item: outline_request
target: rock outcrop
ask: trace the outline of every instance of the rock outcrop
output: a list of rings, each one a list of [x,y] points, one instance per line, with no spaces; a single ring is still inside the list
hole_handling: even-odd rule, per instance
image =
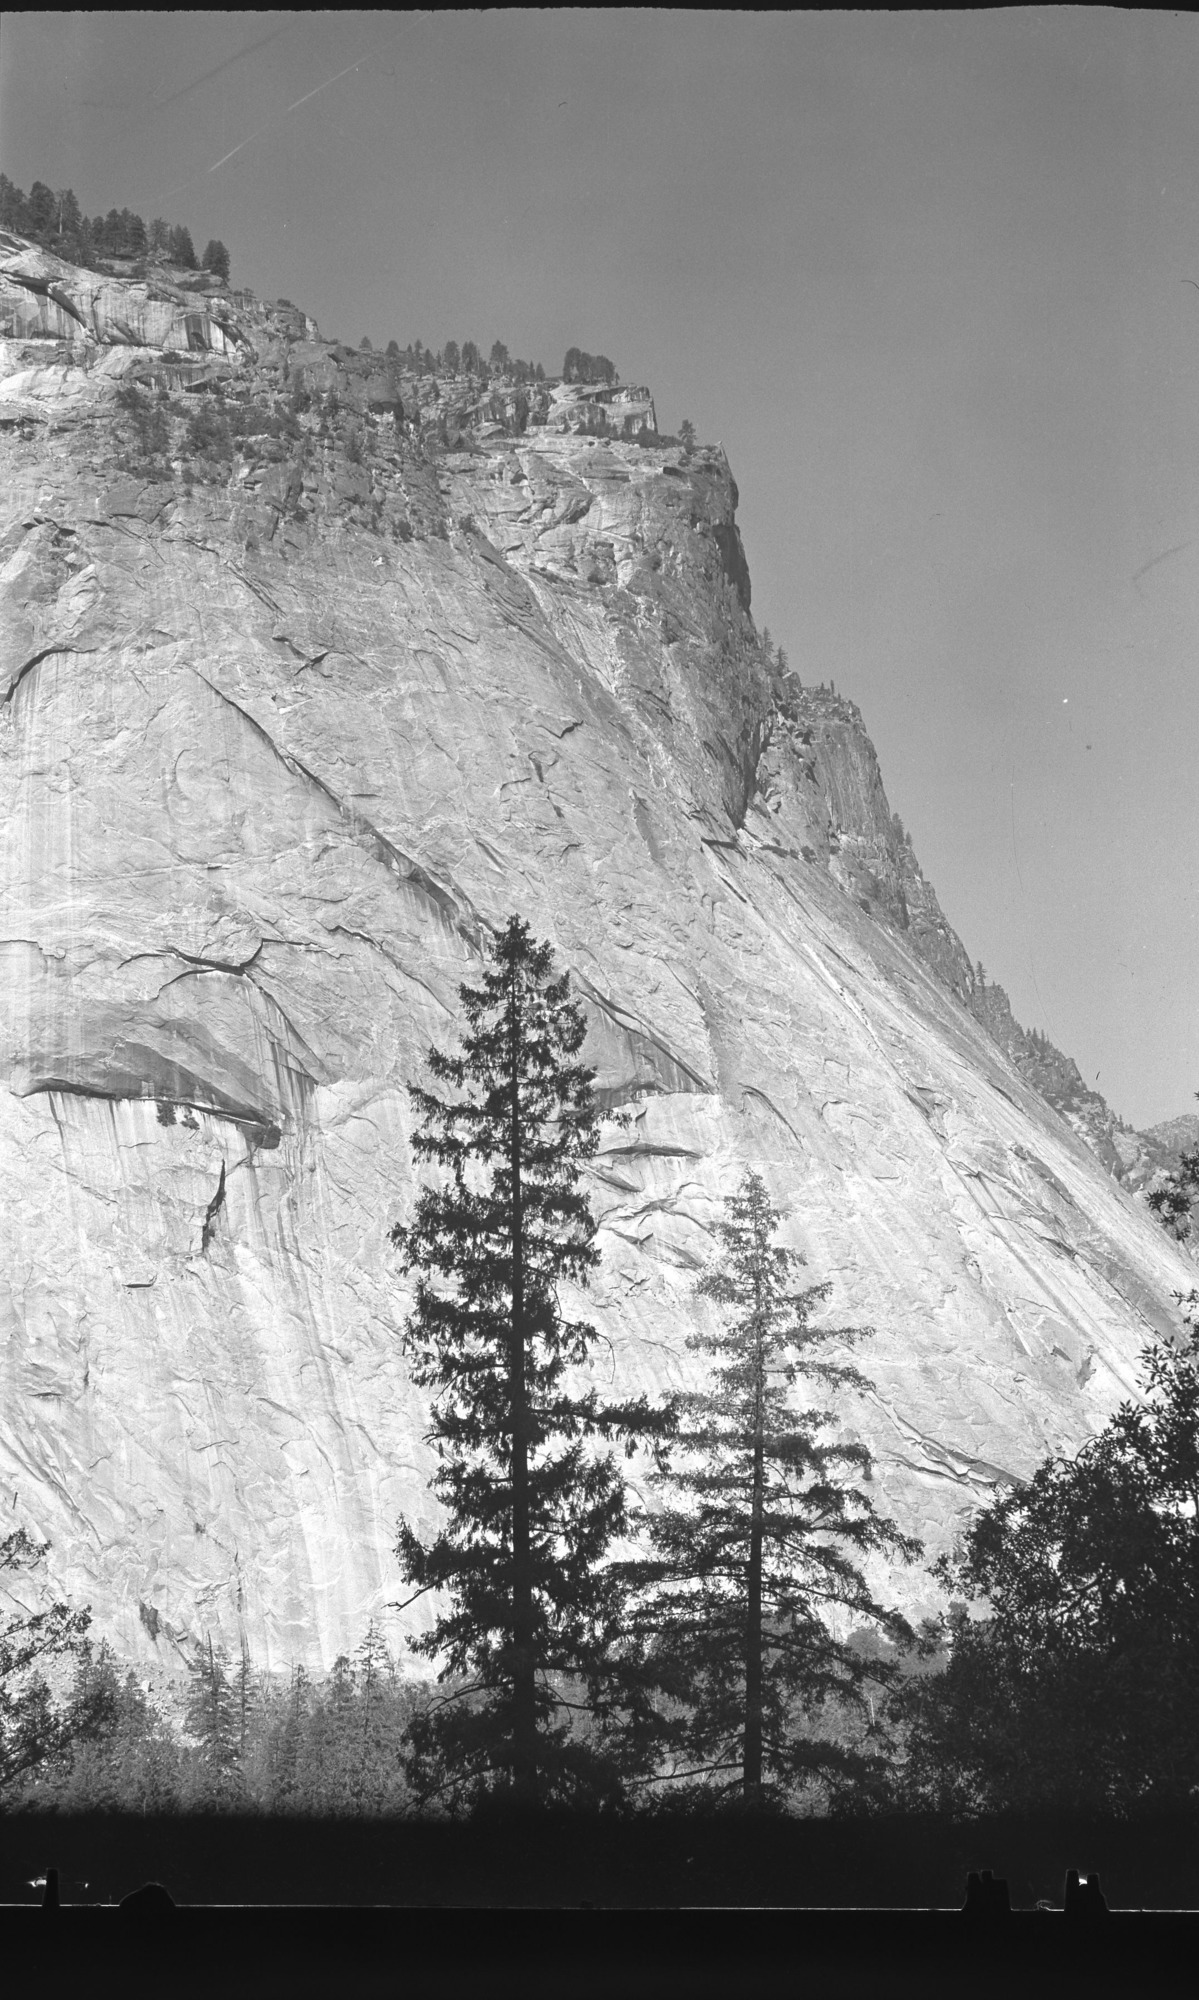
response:
[[[876,1498],[937,1550],[992,1491],[1085,1437],[1135,1385],[1143,1339],[1168,1330],[1194,1268],[1100,1160],[1085,1119],[1058,1115],[988,1016],[972,971],[888,806],[874,753],[852,705],[785,674],[755,631],[733,479],[719,446],[687,451],[658,436],[649,393],[549,385],[541,401],[510,386],[402,377],[382,359],[323,342],[305,314],[206,286],[196,341],[179,284],[75,271],[16,239],[0,243],[0,632],[0,849],[1,1525],[22,1522],[51,1541],[54,1577],[124,1653],[169,1663],[206,1631],[268,1666],[327,1666],[374,1614],[397,1637],[394,1532],[397,1515],[430,1524],[424,1406],[398,1350],[408,1291],[386,1236],[414,1197],[407,1085],[457,1029],[457,987],[513,909],[551,940],[585,1002],[602,1101],[633,1116],[607,1126],[591,1183],[604,1259],[588,1297],[606,1373],[653,1394],[687,1379],[685,1340],[720,1204],[747,1161],[761,1169],[836,1317],[877,1329],[861,1356],[876,1387],[842,1417],[877,1453]],[[925,1575],[877,1579],[913,1609],[935,1601]]]

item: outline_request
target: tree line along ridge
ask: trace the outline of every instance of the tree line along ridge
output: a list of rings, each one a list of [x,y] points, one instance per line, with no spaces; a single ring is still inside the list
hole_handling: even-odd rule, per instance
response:
[[[586,386],[617,386],[620,379],[614,364],[603,355],[592,355],[572,346],[566,352],[560,377],[548,376],[543,364],[511,356],[505,342],[495,341],[485,356],[483,348],[471,339],[460,343],[449,339],[440,351],[425,347],[419,338],[402,349],[393,337],[382,351],[386,360],[414,374],[454,376],[461,374],[484,380],[490,378],[514,382],[521,386],[555,381]],[[359,349],[372,354],[376,349],[368,336],[363,336]]]
[[[88,218],[71,188],[56,190],[36,180],[27,195],[5,175],[0,175],[0,226],[26,236],[64,260],[94,269],[115,258],[142,264],[160,260],[189,270],[205,269],[224,284],[230,279],[230,256],[225,244],[212,238],[198,259],[188,227],[155,218],[148,224],[128,207]]]
[[[230,252],[220,239],[210,239],[198,257],[189,228],[156,218],[148,222],[127,207],[88,217],[71,187],[56,190],[36,180],[27,193],[0,173],[0,226],[27,237],[66,261],[88,268],[102,268],[113,260],[143,268],[160,261],[189,271],[206,270],[222,283],[230,282]],[[506,345],[497,339],[486,354],[476,341],[447,341],[441,350],[427,349],[419,339],[403,348],[392,338],[383,350],[387,359],[416,374],[464,375],[515,381],[519,386],[550,381],[543,364],[511,356]],[[608,357],[571,346],[565,353],[560,380],[569,384],[615,386],[620,377]],[[375,351],[369,336],[362,337],[361,350]]]

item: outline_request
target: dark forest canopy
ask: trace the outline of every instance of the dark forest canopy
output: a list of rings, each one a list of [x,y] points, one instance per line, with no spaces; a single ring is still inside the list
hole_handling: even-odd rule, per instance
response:
[[[55,190],[36,180],[27,194],[4,175],[0,175],[0,225],[29,237],[66,260],[87,266],[112,258],[159,259],[189,270],[208,269],[222,282],[228,282],[230,265],[229,252],[220,239],[210,239],[200,260],[187,227],[155,218],[149,223],[126,207],[88,218],[71,188]]]

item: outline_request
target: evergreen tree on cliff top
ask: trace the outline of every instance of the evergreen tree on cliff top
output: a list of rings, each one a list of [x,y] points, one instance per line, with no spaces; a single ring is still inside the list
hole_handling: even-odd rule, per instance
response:
[[[595,1711],[622,1622],[622,1595],[605,1554],[626,1528],[626,1489],[615,1455],[598,1442],[653,1437],[670,1421],[643,1401],[612,1405],[567,1386],[566,1371],[583,1367],[597,1337],[591,1325],[566,1318],[558,1294],[563,1280],[584,1283],[597,1262],[595,1224],[578,1179],[597,1149],[599,1114],[592,1092],[593,1072],[576,1061],[586,1030],[566,975],[554,978],[551,950],[515,915],[492,946],[493,964],[480,986],[459,989],[467,1024],[460,1055],[429,1050],[429,1070],[453,1096],[411,1091],[423,1123],[413,1142],[416,1156],[442,1168],[440,1184],[422,1188],[412,1223],[390,1232],[418,1283],[403,1342],[417,1383],[432,1392],[432,1429],[439,1464],[431,1486],[446,1509],[445,1525],[428,1545],[401,1521],[396,1555],[415,1596],[435,1591],[447,1605],[415,1649],[441,1661],[439,1680],[448,1691],[412,1724],[412,1774],[419,1795],[476,1802],[493,1793],[519,1804],[598,1796],[617,1787],[600,1728],[587,1742],[571,1725],[568,1689],[581,1689]]]
[[[228,283],[230,275],[230,256],[227,247],[218,239],[210,239],[205,249],[202,260],[202,268],[216,276],[220,282]]]
[[[761,1177],[747,1169],[718,1229],[723,1253],[696,1288],[723,1310],[721,1324],[690,1336],[687,1347],[710,1360],[709,1387],[674,1398],[679,1424],[670,1468],[656,1480],[668,1503],[648,1524],[651,1556],[624,1566],[624,1578],[640,1592],[628,1627],[641,1672],[660,1696],[661,1776],[699,1780],[705,1788],[753,1807],[778,1803],[814,1784],[832,1792],[882,1774],[882,1760],[821,1736],[812,1728],[824,1703],[867,1713],[869,1683],[886,1684],[896,1669],[835,1637],[821,1614],[836,1609],[906,1645],[913,1637],[903,1618],[874,1601],[856,1560],[874,1550],[910,1562],[921,1547],[878,1513],[860,1485],[871,1473],[871,1456],[863,1445],[830,1437],[834,1416],[824,1408],[796,1407],[797,1384],[862,1390],[870,1385],[857,1370],[820,1352],[860,1341],[870,1328],[812,1326],[811,1314],[832,1288],[826,1283],[795,1290],[792,1273],[803,1257],[772,1242],[779,1221]]]

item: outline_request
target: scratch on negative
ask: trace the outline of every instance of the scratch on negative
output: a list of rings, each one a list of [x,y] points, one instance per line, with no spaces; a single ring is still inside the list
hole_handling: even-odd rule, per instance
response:
[[[1170,558],[1184,551],[1191,546],[1190,540],[1171,548],[1157,555],[1135,572],[1131,580],[1134,586],[1138,585],[1140,578],[1156,567]]]

